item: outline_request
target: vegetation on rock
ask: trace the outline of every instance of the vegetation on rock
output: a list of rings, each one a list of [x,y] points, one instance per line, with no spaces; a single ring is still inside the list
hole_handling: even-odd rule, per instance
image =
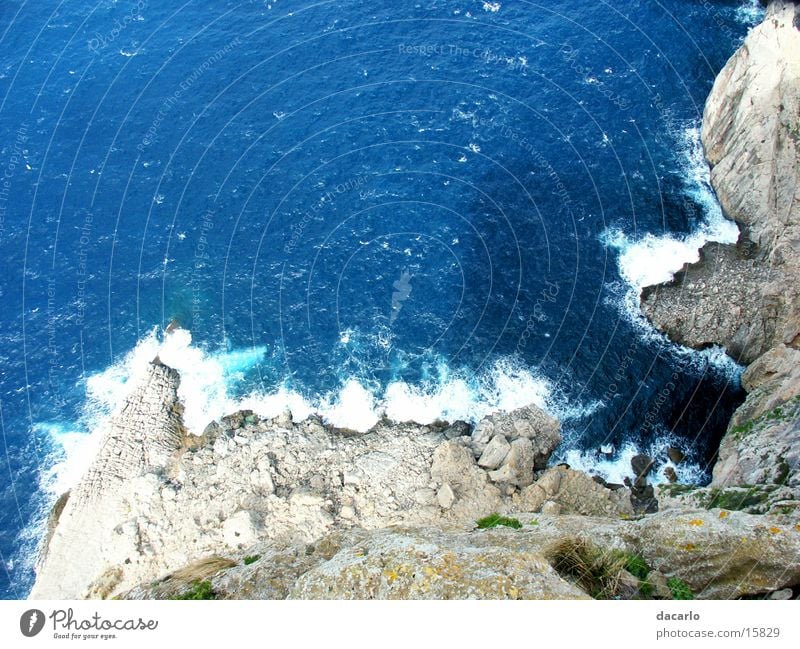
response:
[[[623,573],[630,557],[623,553],[605,551],[582,539],[566,539],[559,542],[549,549],[547,556],[553,567],[562,577],[573,581],[582,589],[595,599],[611,599],[617,595]]]
[[[516,529],[521,529],[523,526],[521,522],[517,519],[503,516],[497,513],[495,513],[475,521],[479,529],[490,529],[500,526],[504,526]]]
[[[667,584],[670,589],[674,600],[694,600],[694,594],[690,587],[685,582],[678,578],[675,577],[668,579]]]
[[[169,599],[180,600],[212,600],[216,598],[211,582],[207,580],[202,581],[195,581],[190,589],[178,595],[173,596]]]

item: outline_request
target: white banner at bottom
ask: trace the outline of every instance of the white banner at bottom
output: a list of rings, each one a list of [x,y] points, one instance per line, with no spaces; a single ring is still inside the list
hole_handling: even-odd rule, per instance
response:
[[[657,601],[626,602],[618,601],[520,601],[516,602],[478,601],[428,602],[410,601],[92,601],[88,602],[0,601],[0,647],[128,647],[159,646],[188,647],[257,646],[347,648],[398,646],[428,647],[437,644],[447,647],[541,646],[549,642],[597,648],[633,646],[800,647],[800,601],[703,601],[681,602]]]

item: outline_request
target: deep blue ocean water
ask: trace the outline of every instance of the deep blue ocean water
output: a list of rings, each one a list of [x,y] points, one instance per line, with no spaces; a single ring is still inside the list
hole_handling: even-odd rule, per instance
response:
[[[289,404],[297,417],[313,409],[339,424],[365,428],[383,411],[395,418],[470,417],[535,401],[562,417],[567,438],[559,456],[617,478],[636,448],[657,451],[669,442],[686,448],[691,461],[681,480],[703,480],[730,412],[741,401],[737,370],[718,350],[696,353],[676,348],[641,320],[636,309],[637,288],[647,279],[665,279],[708,238],[734,238],[710,192],[697,138],[703,104],[716,74],[760,15],[755,3],[694,0],[392,2],[381,0],[156,3],[149,1],[5,2],[0,5],[0,297],[0,411],[3,442],[0,475],[0,597],[25,597],[33,580],[32,564],[44,517],[57,492],[73,481],[90,454],[92,436],[158,348],[182,370],[191,426],[196,430],[234,406],[248,405],[269,415]],[[162,346],[163,329],[175,318],[192,335],[179,334]],[[619,451],[610,462],[596,462],[595,450],[612,442]]]

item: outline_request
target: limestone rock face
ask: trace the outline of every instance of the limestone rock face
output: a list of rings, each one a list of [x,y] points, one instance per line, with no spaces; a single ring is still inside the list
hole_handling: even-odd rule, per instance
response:
[[[796,26],[800,9],[795,2],[775,0],[770,3],[764,21],[752,31],[718,76],[706,104],[703,117],[703,145],[712,170],[712,183],[726,214],[745,226],[748,237],[773,265],[796,264],[800,237],[800,195],[797,191],[799,174],[798,159],[800,98],[800,32]]]
[[[503,436],[509,443],[519,438],[529,439],[532,444],[536,468],[541,469],[545,467],[548,458],[561,441],[560,423],[536,406],[528,406],[509,413],[496,413],[485,418],[476,426],[472,434],[472,443],[476,453],[480,456],[492,439],[499,435]]]
[[[702,138],[706,156],[711,166],[711,182],[725,213],[742,227],[740,246],[705,245],[702,262],[686,267],[673,283],[643,291],[643,309],[653,322],[675,340],[698,348],[714,343],[724,345],[733,356],[748,364],[778,344],[800,348],[800,151],[800,29],[800,4],[776,0],[769,4],[765,21],[750,32],[743,45],[731,58],[716,79],[704,110]]]
[[[648,517],[637,526],[639,535],[638,545],[647,563],[663,574],[680,576],[700,598],[731,599],[746,594],[769,592],[780,589],[784,583],[798,583],[800,566],[800,529],[795,522],[780,522],[762,517],[723,510],[713,510],[701,513],[669,511]]]
[[[267,422],[248,411],[234,413],[209,426],[201,439],[184,435],[177,398],[178,373],[160,364],[153,364],[147,381],[133,393],[111,425],[96,461],[67,500],[44,555],[31,596],[40,598],[107,597],[207,556],[240,551],[259,542],[311,542],[342,528],[376,529],[398,524],[457,526],[510,507],[515,490],[533,481],[534,452],[531,437],[516,436],[489,465],[501,467],[507,474],[501,484],[490,479],[490,469],[479,466],[469,436],[449,434],[453,429],[470,432],[462,426],[400,424],[384,421],[365,434],[337,431],[313,417],[296,424],[286,415]],[[551,422],[531,406],[518,417],[510,412],[500,421]],[[535,437],[537,432],[526,427],[525,434]]]
[[[713,509],[726,509],[755,514],[770,514],[782,515],[795,512],[800,515],[800,487],[791,487],[770,483],[759,485],[735,486],[717,486],[697,487],[688,485],[672,484],[660,485],[657,489],[657,496],[660,510]]]
[[[789,296],[784,291],[787,281],[782,271],[770,268],[749,257],[745,247],[710,243],[701,250],[701,257],[698,262],[685,265],[671,283],[645,288],[642,293],[641,306],[643,313],[672,340],[685,346],[701,349],[715,344],[724,346],[727,352],[738,361],[748,363],[753,361],[775,344],[780,319],[787,314],[786,300]]]
[[[479,466],[492,470],[497,469],[502,463],[508,454],[511,448],[507,440],[501,433],[494,436],[488,444],[478,460]]]
[[[686,582],[698,598],[728,598],[774,592],[800,583],[800,511],[791,517],[755,516],[733,511],[716,509],[708,511],[666,511],[632,520],[605,517],[513,513],[524,526],[519,530],[497,528],[488,530],[444,529],[436,527],[395,528],[374,530],[355,529],[334,532],[313,543],[266,542],[233,556],[230,567],[216,559],[214,573],[196,565],[137,587],[123,596],[131,598],[172,597],[186,591],[198,575],[208,578],[216,598],[411,599],[487,598],[492,599],[584,599],[588,596],[569,575],[558,575],[551,549],[567,541],[586,541],[601,553],[629,553],[641,556],[655,576],[676,577]],[[660,588],[660,596],[670,598],[669,588]]]
[[[304,573],[289,592],[288,597],[295,599],[588,599],[587,595],[578,588],[561,578],[535,547],[518,542],[513,532],[487,534],[447,533],[431,529],[401,529],[377,530],[370,535],[354,539],[328,561]]]
[[[177,394],[179,377],[176,371],[156,361],[151,364],[147,375],[111,422],[94,461],[81,481],[71,493],[59,517],[37,571],[37,579],[31,594],[33,598],[57,599],[87,596],[90,582],[103,577],[108,591],[115,589],[121,575],[115,566],[123,564],[129,555],[151,551],[137,526],[126,523],[127,506],[126,500],[131,488],[147,471],[160,474],[159,480],[165,481],[184,436]]]
[[[713,471],[712,487],[772,484],[800,488],[800,350],[779,344],[751,364],[742,376],[742,384],[748,392],[747,400],[735,413],[720,447],[718,460]]]
[[[720,446],[719,457],[713,471],[712,486],[760,485],[770,484],[800,487],[800,398],[794,398],[760,416],[730,427]],[[734,422],[741,421],[735,417]]]
[[[514,504],[517,509],[534,512],[553,510],[553,504],[557,505],[558,512],[565,514],[577,514],[591,516],[632,516],[634,512],[630,496],[630,491],[626,488],[611,490],[597,483],[587,474],[560,466],[556,466],[549,469],[533,484],[521,490],[519,494],[514,496]]]

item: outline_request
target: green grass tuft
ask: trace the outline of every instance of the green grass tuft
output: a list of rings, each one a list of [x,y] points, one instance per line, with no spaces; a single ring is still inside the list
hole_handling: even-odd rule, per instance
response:
[[[249,556],[245,556],[243,561],[245,566],[250,565],[256,562],[260,559],[260,555],[253,555]]]
[[[648,577],[650,569],[646,562],[640,555],[623,553],[623,557],[625,561],[624,568],[642,582]]]
[[[207,580],[202,581],[195,581],[190,589],[182,593],[171,598],[175,600],[214,600],[216,597],[211,582]]]
[[[625,570],[626,555],[618,551],[605,551],[582,539],[565,539],[546,550],[546,555],[554,569],[563,577],[573,580],[582,589],[596,599],[611,599],[618,595],[620,580]]]
[[[479,529],[489,529],[501,526],[509,527],[515,529],[521,529],[523,526],[521,522],[517,519],[503,516],[497,513],[495,513],[475,521]]]
[[[667,584],[672,594],[674,600],[694,600],[694,594],[690,587],[682,580],[676,577],[668,578]]]
[[[648,580],[644,580],[640,582],[639,591],[643,598],[651,598],[654,592],[654,587]]]
[[[736,489],[711,488],[708,493],[708,497],[707,501],[700,504],[707,509],[724,509],[734,511],[739,511],[755,507],[765,506],[770,498],[770,490],[759,486],[753,486]]]

